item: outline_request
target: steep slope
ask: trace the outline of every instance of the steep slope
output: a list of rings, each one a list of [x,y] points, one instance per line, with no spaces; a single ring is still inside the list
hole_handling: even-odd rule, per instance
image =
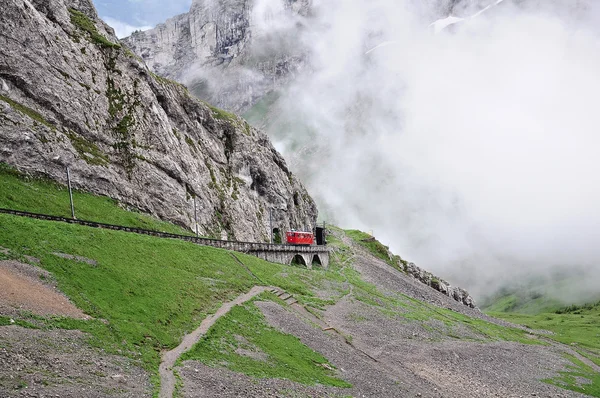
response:
[[[21,274],[55,292],[59,289],[85,314],[85,319],[49,316],[44,308],[37,308],[33,296],[25,308],[0,295],[0,396],[49,396],[74,397],[149,396],[159,391],[158,369],[162,358],[194,330],[221,315],[192,348],[173,367],[181,396],[255,396],[408,396],[457,397],[506,396],[578,396],[541,381],[547,379],[562,385],[570,383],[582,385],[587,389],[598,386],[593,363],[574,372],[564,367],[570,363],[563,353],[584,356],[561,344],[487,316],[426,285],[373,253],[369,247],[351,237],[357,233],[331,228],[332,262],[328,270],[270,264],[254,257],[173,240],[0,214],[0,270]],[[1,202],[9,198],[23,207],[45,184],[21,178],[22,195],[13,198],[10,192],[0,191]],[[276,294],[264,293],[224,314],[225,303],[248,296],[259,286],[274,286]],[[128,220],[127,211],[114,206],[94,215],[102,222],[106,216]],[[103,199],[80,194],[79,202],[100,203]],[[22,303],[35,290],[25,289],[20,299]]]
[[[268,92],[283,85],[303,63],[304,53],[295,37],[309,11],[309,1],[281,0],[280,4],[273,7],[274,2],[254,7],[258,2],[251,0],[230,0],[226,1],[194,0],[189,12],[169,19],[155,28],[144,32],[136,32],[124,40],[125,44],[141,57],[156,74],[187,83],[195,95],[232,111],[241,112],[247,109]]]
[[[316,206],[304,188],[291,173],[266,136],[232,114],[211,107],[191,97],[185,88],[153,75],[140,59],[121,47],[110,28],[99,20],[90,0],[60,0],[42,1],[11,0],[4,2],[0,20],[0,159],[32,174],[43,174],[60,181],[65,181],[65,166],[69,165],[75,186],[92,192],[109,196],[129,205],[189,228],[194,228],[194,197],[197,197],[200,231],[205,235],[263,241],[268,238],[269,210],[279,228],[302,228],[313,224],[317,216]]]

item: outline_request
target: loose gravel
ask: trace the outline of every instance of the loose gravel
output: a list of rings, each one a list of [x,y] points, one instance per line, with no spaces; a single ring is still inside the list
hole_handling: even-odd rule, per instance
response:
[[[63,398],[138,397],[151,397],[152,393],[148,373],[133,365],[130,359],[109,354],[89,346],[84,333],[78,331],[58,330],[47,331],[23,328],[14,325],[0,327],[0,397],[59,397]]]
[[[338,376],[352,384],[352,388],[346,389],[323,386],[305,386],[286,380],[266,380],[253,378],[221,368],[212,368],[195,361],[185,361],[179,370],[184,386],[182,393],[186,397],[335,397],[339,396],[368,397],[441,397],[454,398],[477,397],[583,397],[583,395],[558,388],[541,381],[555,376],[570,363],[561,355],[569,349],[559,344],[549,346],[529,345],[512,342],[481,342],[482,336],[463,324],[447,325],[437,320],[416,320],[385,314],[376,307],[357,300],[351,292],[321,313],[321,319],[316,321],[294,307],[284,307],[272,302],[256,302],[270,325],[284,332],[296,336],[306,345],[325,356],[337,370]],[[514,326],[461,304],[367,254],[356,245],[353,266],[365,281],[375,284],[383,294],[401,293],[436,306],[505,326]],[[319,290],[319,297],[339,297],[339,292],[326,285]]]

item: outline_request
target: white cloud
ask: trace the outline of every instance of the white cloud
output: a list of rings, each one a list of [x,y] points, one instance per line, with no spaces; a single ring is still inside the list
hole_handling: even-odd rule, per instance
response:
[[[523,9],[508,3],[435,34],[410,0],[323,0],[314,2],[315,23],[299,37],[311,50],[312,67],[292,86],[281,108],[289,120],[303,120],[315,135],[311,142],[322,143],[322,155],[316,161],[302,163],[303,168],[319,167],[307,182],[312,192],[331,209],[343,226],[369,229],[401,255],[480,294],[494,283],[530,272],[545,273],[554,266],[580,265],[594,270],[590,280],[600,275],[600,211],[599,146],[600,112],[596,111],[600,89],[600,61],[599,8],[592,0],[577,2],[588,6],[584,8],[558,1]]]
[[[152,29],[152,26],[134,26],[116,19],[109,17],[102,17],[103,20],[114,29],[117,36],[119,39],[129,36],[133,32],[137,30],[145,30]]]

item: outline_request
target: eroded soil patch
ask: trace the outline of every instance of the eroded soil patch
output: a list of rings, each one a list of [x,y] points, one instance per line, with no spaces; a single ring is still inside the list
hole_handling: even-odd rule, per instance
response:
[[[0,314],[7,315],[16,314],[21,311],[29,311],[35,314],[44,316],[55,315],[81,319],[90,318],[71,303],[66,296],[59,292],[53,284],[43,280],[49,280],[50,276],[48,272],[38,267],[12,260],[0,261],[0,297]]]

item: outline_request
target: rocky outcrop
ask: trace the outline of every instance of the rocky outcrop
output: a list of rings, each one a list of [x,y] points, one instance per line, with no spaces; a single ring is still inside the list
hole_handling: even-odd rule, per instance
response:
[[[409,275],[424,284],[448,296],[454,300],[471,308],[476,308],[474,300],[467,291],[459,287],[454,287],[444,280],[421,268],[397,255],[394,255],[389,249],[389,247],[384,245],[372,236],[360,239],[359,242],[373,254],[377,257],[383,260],[389,265]],[[327,232],[328,235],[335,234],[330,229]]]
[[[473,299],[466,290],[459,287],[454,287],[444,280],[439,278],[415,265],[413,262],[401,262],[403,268],[406,273],[412,276],[421,282],[465,305],[472,308],[475,308],[475,303]]]
[[[0,17],[0,160],[31,174],[42,174],[58,181],[65,182],[65,167],[69,166],[75,187],[114,198],[126,205],[194,229],[194,198],[196,198],[200,231],[203,235],[241,240],[264,241],[268,239],[270,211],[276,226],[282,229],[301,228],[315,224],[317,213],[316,206],[304,188],[288,169],[286,163],[265,135],[234,115],[197,100],[184,87],[154,75],[140,59],[120,45],[111,28],[99,20],[90,0],[6,0]]]
[[[267,93],[285,84],[304,63],[304,52],[297,39],[297,34],[309,10],[309,0],[282,0],[279,8],[272,9],[271,5],[256,8],[254,0],[194,0],[189,12],[169,19],[151,30],[134,33],[123,41],[127,46],[144,60],[152,71],[160,75],[183,82],[189,86],[193,94],[218,106],[237,112],[243,112]]]

